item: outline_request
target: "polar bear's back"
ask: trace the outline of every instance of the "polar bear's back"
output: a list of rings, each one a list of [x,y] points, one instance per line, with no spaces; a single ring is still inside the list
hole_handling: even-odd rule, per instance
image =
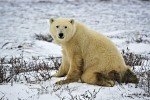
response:
[[[105,36],[101,34],[96,32],[96,31],[90,29],[83,25],[80,26],[82,29],[78,31],[80,31],[84,32],[81,36],[83,42],[81,42],[81,46],[82,52],[84,54],[82,54],[84,62],[84,68],[85,70],[91,67],[94,72],[94,70],[100,72],[105,72],[105,73],[109,72],[113,70],[115,70],[119,72],[124,72],[127,68],[125,64],[124,60],[121,54],[115,45],[110,39]],[[83,28],[85,30],[82,30]]]

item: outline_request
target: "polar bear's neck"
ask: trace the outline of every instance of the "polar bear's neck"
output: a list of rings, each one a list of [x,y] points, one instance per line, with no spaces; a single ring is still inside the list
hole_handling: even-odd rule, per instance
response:
[[[67,45],[65,46],[69,47],[67,46],[71,47],[69,46],[73,47],[71,46],[76,46],[76,48],[80,48],[81,50],[81,52],[84,48],[88,47],[88,44],[90,43],[86,43],[86,44],[83,42],[90,42],[90,39],[89,39],[91,35],[90,36],[89,28],[87,28],[84,24],[76,22],[75,25],[76,23],[76,31],[73,37],[64,45],[63,46]]]

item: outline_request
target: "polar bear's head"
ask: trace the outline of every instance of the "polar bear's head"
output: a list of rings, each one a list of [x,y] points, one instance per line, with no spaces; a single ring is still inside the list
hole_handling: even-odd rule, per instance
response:
[[[69,41],[74,35],[76,30],[75,23],[73,19],[60,18],[56,19],[51,18],[50,21],[50,31],[55,42],[59,44],[61,44]]]

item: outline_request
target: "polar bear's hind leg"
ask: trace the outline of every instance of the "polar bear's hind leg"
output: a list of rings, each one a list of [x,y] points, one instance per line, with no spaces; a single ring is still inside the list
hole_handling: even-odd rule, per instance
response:
[[[88,71],[90,72],[86,71],[85,71],[81,77],[81,81],[89,84],[103,86],[109,87],[113,87],[115,84],[115,82],[107,77],[101,73],[97,72],[92,72]]]

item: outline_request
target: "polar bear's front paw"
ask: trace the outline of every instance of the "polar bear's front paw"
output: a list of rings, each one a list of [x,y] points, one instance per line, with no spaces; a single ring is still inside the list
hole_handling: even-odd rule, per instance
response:
[[[58,81],[54,84],[59,85],[65,84],[65,81],[63,80],[59,80],[61,81]]]
[[[115,82],[110,80],[111,81],[106,82],[108,83],[107,86],[108,87],[113,87],[115,84]]]
[[[65,79],[67,80],[62,80],[58,81],[54,84],[59,85],[67,84],[72,82],[76,82],[76,80],[72,79]]]
[[[61,80],[59,81],[58,81],[54,84],[58,85],[62,85],[65,84],[70,83],[68,80]]]

